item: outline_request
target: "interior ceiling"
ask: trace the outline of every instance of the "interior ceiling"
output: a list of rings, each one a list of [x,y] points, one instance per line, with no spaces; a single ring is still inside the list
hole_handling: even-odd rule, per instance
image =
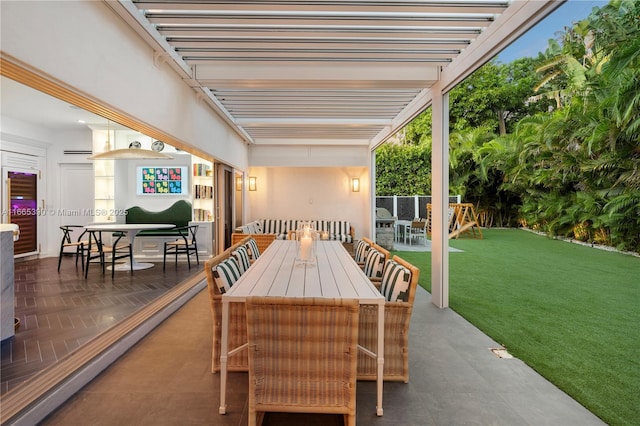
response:
[[[305,1],[219,1],[189,0],[183,1],[121,0],[111,5],[135,30],[157,49],[157,59],[169,62],[194,89],[201,91],[213,107],[252,144],[279,144],[300,143],[364,145],[388,137],[403,115],[415,115],[415,100],[441,78],[442,73],[465,49],[473,49],[475,41],[512,5],[510,0],[455,0],[423,1],[417,0],[339,1],[327,0]]]

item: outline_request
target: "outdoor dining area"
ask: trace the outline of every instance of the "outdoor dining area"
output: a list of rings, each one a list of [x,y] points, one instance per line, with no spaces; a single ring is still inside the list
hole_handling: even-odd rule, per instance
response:
[[[376,384],[375,398],[376,416],[383,416],[383,381],[387,380],[408,382],[408,329],[420,271],[412,265],[367,239],[358,242],[353,253],[348,252],[340,241],[320,240],[320,234],[308,224],[304,224],[286,240],[274,240],[262,252],[253,237],[247,236],[205,264],[214,327],[213,334],[211,370],[220,374],[220,414],[227,414],[227,386],[230,372],[249,372],[249,424],[255,424],[267,412],[302,412],[344,414],[346,424],[356,424],[356,380],[373,380]]]
[[[396,345],[385,336],[385,377],[392,366],[393,358],[399,367],[406,365],[411,374],[408,381],[384,379],[383,397],[384,416],[377,416],[377,381],[363,378],[361,359],[376,361],[363,353],[358,354],[355,388],[355,420],[360,424],[399,425],[484,424],[512,425],[517,424],[566,424],[603,425],[598,418],[518,359],[497,358],[489,349],[501,346],[453,311],[440,309],[431,303],[431,295],[421,287],[416,286],[411,308],[411,319],[405,337],[400,333],[391,334],[411,343],[401,349],[407,359],[386,353]],[[250,345],[227,358],[226,415],[219,412],[221,396],[220,349],[222,325],[222,298],[210,274],[200,292],[124,355],[39,424],[48,425],[86,424],[87,418],[100,419],[101,424],[195,424],[237,425],[248,424],[253,415],[248,411],[252,394],[248,358]],[[263,426],[301,424],[310,425],[345,425],[344,414],[329,414],[324,408],[315,413],[265,411],[262,421]],[[229,347],[240,346],[249,342],[238,325],[247,319],[240,307],[242,303],[230,302]],[[385,302],[385,333],[391,333],[394,321],[390,319],[392,302]],[[377,306],[371,304],[371,320],[377,319]],[[217,257],[218,262],[231,257],[231,250]],[[270,251],[266,249],[258,255],[268,260]],[[360,330],[366,325],[359,323],[358,343],[362,343]],[[204,275],[216,263],[211,258]],[[370,330],[375,334],[376,324]]]

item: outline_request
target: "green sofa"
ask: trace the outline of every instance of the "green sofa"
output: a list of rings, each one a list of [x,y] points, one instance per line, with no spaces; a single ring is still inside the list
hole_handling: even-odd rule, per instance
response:
[[[192,204],[185,200],[179,200],[165,210],[157,211],[150,211],[138,206],[134,206],[127,209],[126,220],[127,224],[149,223],[154,224],[174,224],[177,229],[142,230],[137,235],[138,237],[145,236],[181,236],[177,228],[187,227],[192,217]]]

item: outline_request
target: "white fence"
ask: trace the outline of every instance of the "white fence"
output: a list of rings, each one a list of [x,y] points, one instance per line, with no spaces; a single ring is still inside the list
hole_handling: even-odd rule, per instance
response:
[[[427,204],[431,202],[432,197],[424,195],[416,195],[412,196],[382,196],[376,197],[376,207],[382,207],[387,209],[394,216],[401,220],[411,220],[418,217],[425,218],[427,217],[427,213],[426,208]],[[461,203],[461,195],[449,195],[449,203]]]

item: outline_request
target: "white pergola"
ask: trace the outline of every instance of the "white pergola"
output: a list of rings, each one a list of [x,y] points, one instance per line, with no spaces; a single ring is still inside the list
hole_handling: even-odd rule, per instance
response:
[[[375,204],[375,149],[428,107],[433,110],[432,205],[432,302],[440,308],[448,307],[448,235],[445,224],[448,202],[448,91],[563,3],[565,0],[273,0],[234,1],[212,0],[104,0],[100,2],[2,2],[3,38],[0,53],[0,74],[93,113],[182,148],[193,148],[195,155],[212,155],[200,143],[212,128],[234,135],[228,157],[245,161],[244,139],[249,151],[321,146],[338,151],[355,147],[370,152],[371,205]],[[65,364],[17,394],[10,403],[3,397],[3,413],[25,411],[25,416],[39,417],[71,394],[126,348],[122,338],[106,356],[97,344],[78,354],[84,360],[93,360],[81,379]],[[162,108],[175,99],[174,110],[184,107],[198,124],[212,124],[199,127],[175,121],[165,123]],[[126,73],[127,60],[151,74],[130,78]],[[175,299],[190,298],[196,286],[190,282]],[[136,99],[138,85],[152,99]],[[153,321],[162,321],[152,308],[141,313],[140,319],[154,311]],[[157,66],[154,71],[146,54],[151,49]],[[119,108],[121,98],[128,98],[126,112]],[[66,386],[43,398],[50,390],[64,382]],[[129,335],[143,336],[143,326]],[[199,142],[188,146],[185,135]],[[179,306],[173,299],[165,305]],[[218,128],[218,116],[225,122]]]
[[[371,177],[375,176],[375,149],[430,105],[433,112],[433,202],[432,301],[439,307],[448,307],[448,237],[444,223],[448,202],[448,91],[564,2],[546,0],[526,1],[492,0],[314,0],[247,1],[197,0],[120,0],[107,2],[118,15],[154,48],[156,61],[165,61],[250,145],[259,147],[305,145],[342,146],[367,145],[372,153]]]

